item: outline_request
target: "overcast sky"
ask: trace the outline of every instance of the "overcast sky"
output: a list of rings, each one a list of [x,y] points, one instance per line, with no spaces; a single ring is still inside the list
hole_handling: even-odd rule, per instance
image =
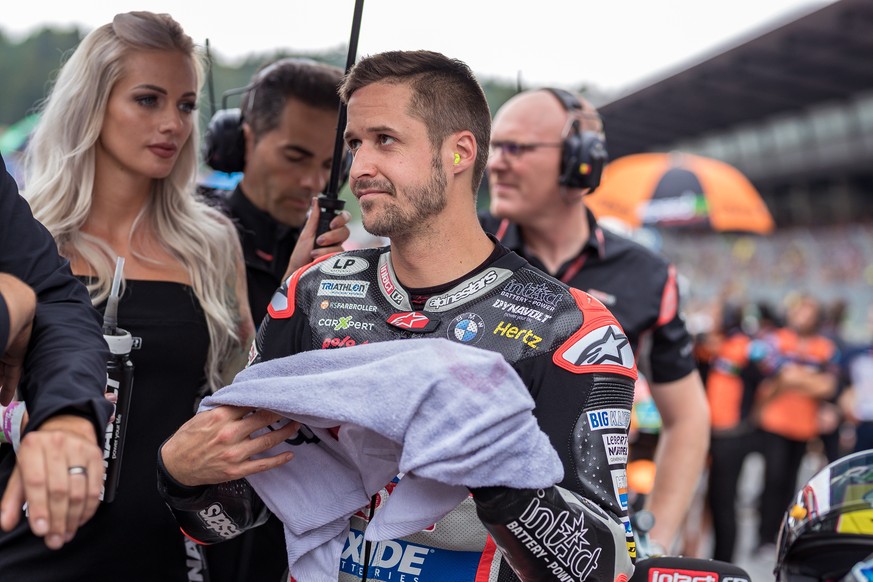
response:
[[[568,88],[589,85],[611,92],[629,89],[737,44],[783,22],[827,4],[834,0],[588,0],[443,0],[365,0],[358,56],[394,49],[430,49],[466,61],[479,76],[515,81],[519,74],[525,86],[550,85]],[[213,52],[228,59],[275,50],[305,51],[332,48],[348,43],[355,0],[249,0],[205,3],[156,0],[107,0],[103,2],[66,0],[30,0],[6,7],[0,20],[0,29],[17,39],[44,25],[78,26],[88,30],[110,21],[114,14],[135,9],[171,13],[199,45],[208,39]]]

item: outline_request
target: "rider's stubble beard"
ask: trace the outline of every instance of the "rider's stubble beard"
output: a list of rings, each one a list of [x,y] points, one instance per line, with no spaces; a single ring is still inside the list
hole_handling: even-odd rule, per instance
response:
[[[402,237],[404,233],[419,227],[428,219],[442,212],[447,204],[447,195],[446,191],[447,181],[439,155],[435,153],[431,160],[430,175],[425,183],[410,186],[404,189],[402,195],[409,204],[404,208],[397,203],[397,193],[393,183],[386,179],[380,180],[360,180],[356,182],[355,189],[377,189],[389,193],[394,200],[381,201],[382,207],[378,212],[375,208],[376,204],[365,200],[361,202],[363,224],[366,231],[375,236],[394,238]]]

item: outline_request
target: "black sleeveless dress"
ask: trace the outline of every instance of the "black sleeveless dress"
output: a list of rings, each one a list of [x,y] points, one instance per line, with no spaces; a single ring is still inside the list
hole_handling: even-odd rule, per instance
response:
[[[118,582],[170,582],[209,579],[202,576],[202,550],[183,536],[174,518],[156,491],[156,455],[160,444],[194,414],[196,402],[204,387],[209,338],[205,316],[192,288],[180,283],[130,280],[119,304],[118,325],[141,339],[141,347],[132,351],[131,358],[135,367],[132,399],[118,491],[114,502],[101,505],[94,517],[79,530],[73,540],[58,551],[48,550],[41,539],[32,535],[25,521],[10,533],[0,533],[0,580],[36,582]]]

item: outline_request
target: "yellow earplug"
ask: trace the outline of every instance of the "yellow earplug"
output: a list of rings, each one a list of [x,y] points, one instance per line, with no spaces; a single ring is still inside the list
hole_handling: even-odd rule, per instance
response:
[[[795,504],[790,508],[789,515],[796,520],[802,520],[807,516],[807,512],[806,508],[797,504]]]
[[[461,158],[459,153],[455,152],[454,155],[454,164],[456,165],[460,163]]]

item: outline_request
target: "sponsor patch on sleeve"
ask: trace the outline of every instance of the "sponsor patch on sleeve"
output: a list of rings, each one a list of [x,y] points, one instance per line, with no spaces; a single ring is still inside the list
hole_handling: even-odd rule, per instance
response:
[[[346,255],[339,255],[334,258],[321,264],[320,271],[328,275],[339,276],[346,276],[356,274],[369,268],[369,263],[365,258]]]
[[[607,458],[609,465],[626,465],[628,456],[628,434],[608,433],[602,435]]]
[[[636,379],[636,370],[633,352],[628,339],[619,326],[612,324],[606,324],[599,327],[587,329],[583,327],[557,350],[553,359],[556,364],[574,373],[587,373],[598,372],[617,373]]]
[[[627,477],[625,469],[621,469],[617,470],[612,470],[611,473],[616,499],[620,507],[626,512],[628,508],[628,492]]]
[[[280,289],[275,292],[268,307],[268,315],[274,319],[287,319],[293,316],[295,309],[296,288],[301,276],[311,268],[320,263],[335,256],[338,253],[333,253],[320,258],[298,269],[288,278]]]
[[[570,292],[583,316],[582,326],[569,339],[565,341],[553,355],[553,362],[560,367],[577,374],[596,373],[610,373],[623,375],[636,380],[637,373],[634,355],[629,339],[610,311],[597,299],[578,289],[570,288]]]
[[[588,421],[589,430],[594,431],[607,430],[627,430],[630,425],[631,414],[630,410],[619,408],[605,408],[590,410],[585,413]]]

